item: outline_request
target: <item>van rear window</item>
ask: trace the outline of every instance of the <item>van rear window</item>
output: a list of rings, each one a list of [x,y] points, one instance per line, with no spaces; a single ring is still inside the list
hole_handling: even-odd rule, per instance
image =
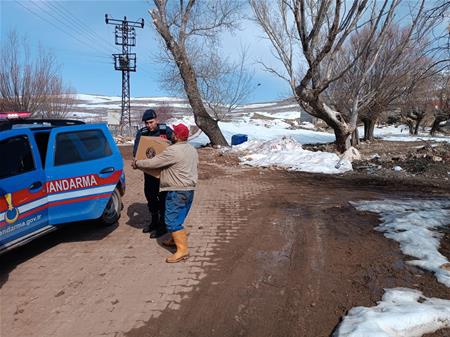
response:
[[[112,151],[105,136],[101,130],[86,130],[84,131],[65,132],[57,135],[56,140],[55,162],[55,166],[92,160],[110,156]]]

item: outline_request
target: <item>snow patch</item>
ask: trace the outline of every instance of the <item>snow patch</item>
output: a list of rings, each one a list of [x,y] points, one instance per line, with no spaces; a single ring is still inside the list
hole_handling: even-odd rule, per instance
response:
[[[436,298],[427,298],[420,291],[404,288],[396,288],[392,289],[386,289],[383,297],[376,307],[369,308],[365,307],[356,307],[351,309],[340,325],[338,329],[333,335],[333,337],[418,337],[441,329],[450,327],[450,301]]]
[[[322,152],[314,152],[303,149],[301,144],[291,137],[284,137],[280,139],[275,139],[263,142],[254,140],[249,141],[233,147],[233,151],[240,153],[240,159],[242,163],[251,166],[274,167],[285,168],[289,170],[297,171],[332,174],[341,173],[352,170],[351,163],[347,160],[343,160],[339,168],[335,167],[340,158],[334,153]]]
[[[417,258],[406,263],[416,266],[434,273],[438,281],[450,288],[450,271],[446,267],[450,261],[438,251],[443,234],[438,230],[446,228],[450,225],[450,200],[383,200],[379,201],[368,201],[350,202],[357,210],[373,212],[380,214],[382,223],[374,229],[383,233],[386,237],[394,240],[400,243],[400,248],[404,254]]]

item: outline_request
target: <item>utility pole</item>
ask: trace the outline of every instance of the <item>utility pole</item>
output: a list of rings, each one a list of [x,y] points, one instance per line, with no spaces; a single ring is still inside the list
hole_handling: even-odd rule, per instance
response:
[[[136,72],[136,53],[130,53],[131,47],[136,46],[136,35],[135,28],[144,28],[144,18],[140,22],[132,21],[127,21],[126,15],[123,20],[112,19],[108,17],[108,14],[105,14],[105,20],[106,24],[115,24],[115,44],[122,46],[122,54],[112,54],[114,58],[114,64],[115,70],[120,70],[122,73],[122,108],[120,120],[120,131],[123,132],[123,128],[127,125],[131,132],[130,90],[130,72]]]

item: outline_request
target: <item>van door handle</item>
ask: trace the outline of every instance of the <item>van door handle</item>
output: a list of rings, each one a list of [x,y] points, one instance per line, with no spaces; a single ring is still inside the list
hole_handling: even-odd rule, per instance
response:
[[[100,171],[100,175],[101,174],[111,173],[115,171],[114,167],[108,167],[103,169]]]
[[[42,187],[42,182],[40,181],[38,181],[33,183],[29,186],[29,190],[34,190],[38,189]]]

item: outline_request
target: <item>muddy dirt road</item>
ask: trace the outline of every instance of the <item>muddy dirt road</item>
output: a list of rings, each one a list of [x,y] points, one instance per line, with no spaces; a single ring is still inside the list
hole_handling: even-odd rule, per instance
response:
[[[199,187],[188,222],[191,257],[187,262],[171,265],[163,260],[169,252],[140,231],[148,214],[144,202],[141,173],[129,169],[129,151],[125,152],[127,180],[127,191],[124,201],[125,207],[118,225],[104,228],[91,224],[73,224],[0,257],[1,313],[1,336],[15,337],[162,336],[294,336],[329,337],[346,311],[355,306],[372,306],[381,299],[383,288],[408,287],[423,291],[425,295],[450,299],[449,289],[436,282],[431,274],[406,264],[397,244],[372,229],[380,222],[374,214],[356,211],[348,201],[402,197],[450,196],[450,190],[399,186],[368,179],[323,176],[239,167],[234,161],[217,155],[214,150],[202,148]],[[450,238],[447,234],[440,253],[450,257]],[[448,329],[429,336],[450,336]]]

